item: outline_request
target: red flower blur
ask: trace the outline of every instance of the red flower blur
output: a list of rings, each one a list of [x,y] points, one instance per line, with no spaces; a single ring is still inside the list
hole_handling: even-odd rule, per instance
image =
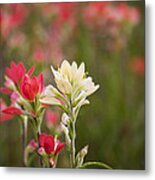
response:
[[[145,68],[144,59],[141,57],[136,57],[132,60],[131,65],[131,70],[135,73],[139,75],[144,75]]]
[[[47,109],[45,114],[46,120],[46,124],[48,128],[54,127],[52,126],[55,125],[58,123],[59,117],[59,113],[57,112],[52,111],[49,109]]]
[[[36,49],[33,56],[34,56],[34,58],[37,62],[41,62],[45,59],[45,55],[43,51],[40,49]]]
[[[138,24],[140,20],[140,13],[138,9],[130,6],[125,3],[120,3],[117,5],[113,5],[112,3],[102,2],[92,2],[85,8],[84,9],[84,18],[88,24],[89,25],[94,27],[94,26],[93,22],[99,26],[107,25],[105,24],[109,22],[109,21],[115,23],[121,23],[126,22],[131,24],[134,25]]]
[[[30,101],[34,101],[36,96],[42,92],[44,87],[44,84],[43,75],[41,72],[38,77],[33,76],[31,79],[29,75],[25,75],[23,79],[20,84],[20,91],[23,97],[28,100]]]
[[[64,142],[60,142],[59,140],[55,140],[52,135],[47,135],[43,133],[41,135],[40,133],[39,139],[39,143],[40,147],[44,148],[45,152],[48,154],[54,153],[52,154],[56,155],[64,146]]]
[[[26,9],[25,5],[21,4],[12,4],[10,5],[3,5],[3,8],[1,10],[1,18],[0,22],[2,26],[1,27],[1,33],[3,38],[7,38],[10,32],[12,31],[19,26],[23,24],[26,18],[27,13],[27,9]],[[5,10],[5,11],[2,10],[6,9]]]

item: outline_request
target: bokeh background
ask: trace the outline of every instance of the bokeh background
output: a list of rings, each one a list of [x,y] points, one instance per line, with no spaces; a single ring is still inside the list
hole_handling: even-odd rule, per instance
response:
[[[1,77],[0,82],[2,87],[4,80],[5,68],[10,65],[10,61],[23,62],[27,68],[36,65],[36,74],[42,71],[45,78],[45,84],[53,83],[53,77],[50,68],[50,64],[57,68],[64,58],[71,62],[75,60],[78,64],[85,62],[87,70],[97,84],[100,84],[100,89],[90,97],[91,104],[82,108],[77,123],[77,139],[76,144],[79,151],[84,145],[89,144],[89,152],[86,158],[86,162],[92,160],[105,162],[115,169],[145,169],[145,132],[144,109],[144,58],[145,54],[144,49],[144,40],[145,6],[143,1],[137,1],[133,2],[129,2],[103,2],[59,3],[21,4],[6,4],[0,5],[1,12],[0,21],[1,25],[0,48],[0,67]],[[21,143],[20,128],[18,120],[14,119],[0,123],[0,166],[22,166]],[[65,154],[65,151],[62,151],[59,158],[58,167],[64,167],[68,165],[68,158]],[[1,94],[1,98],[7,102],[8,98]],[[47,131],[46,122],[44,122],[43,129]],[[32,138],[31,128],[29,131],[29,139]]]

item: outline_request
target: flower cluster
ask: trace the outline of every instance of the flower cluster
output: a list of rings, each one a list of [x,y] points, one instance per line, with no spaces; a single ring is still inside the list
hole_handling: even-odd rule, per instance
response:
[[[59,142],[61,141],[56,138],[55,139],[52,135],[48,135],[44,133],[43,133],[39,135],[38,143],[33,139],[30,141],[26,148],[25,153],[25,164],[28,164],[27,159],[28,161],[28,158],[31,154],[32,153],[36,152],[38,155],[42,157],[42,160],[46,168],[47,167],[55,167],[56,165],[57,155],[61,150],[64,146],[65,145],[64,142]]]
[[[18,116],[22,124],[23,130],[23,137],[26,141],[27,131],[27,121],[30,121],[34,130],[34,133],[36,140],[32,140],[27,147],[24,145],[25,152],[24,155],[24,164],[28,166],[31,153],[37,153],[41,158],[44,166],[49,167],[51,161],[55,164],[50,166],[53,167],[56,165],[55,158],[60,150],[64,147],[64,143],[62,143],[55,137],[54,139],[52,135],[47,135],[41,132],[41,126],[44,113],[47,106],[46,104],[42,104],[39,100],[44,90],[44,80],[42,72],[38,76],[34,76],[33,73],[35,69],[34,66],[26,73],[26,69],[22,63],[15,64],[17,63],[12,62],[10,67],[6,67],[6,73],[4,87],[0,87],[0,91],[10,96],[11,102],[10,106],[6,106],[3,100],[0,101],[0,106],[1,110],[0,115],[0,122],[4,122],[4,121],[12,119],[14,116]],[[41,154],[41,148],[45,153]],[[49,157],[47,159],[46,153]],[[26,142],[23,143],[26,144]]]
[[[4,93],[9,94],[11,101],[11,102],[10,106],[3,110],[3,112],[9,114],[24,115],[31,114],[31,115],[36,113],[34,107],[32,106],[32,102],[38,101],[36,100],[39,99],[39,95],[43,90],[43,76],[41,73],[38,77],[32,76],[32,75],[35,69],[34,67],[30,68],[30,69],[26,74],[26,70],[23,64],[22,63],[16,64],[13,61],[10,68],[7,67],[6,69],[6,73],[4,87],[2,87],[1,86],[0,91]],[[40,104],[38,104],[38,109],[42,107],[42,105]]]
[[[84,158],[84,156],[88,153],[84,153],[82,157],[78,155],[77,156],[77,160],[75,160],[75,133],[75,125],[78,114],[81,107],[86,104],[89,104],[87,97],[94,93],[99,87],[99,85],[95,85],[91,77],[86,75],[85,70],[85,66],[83,62],[78,68],[77,63],[73,61],[71,65],[67,60],[64,60],[58,70],[55,70],[51,65],[51,69],[53,73],[55,82],[56,82],[57,88],[56,88],[52,85],[48,85],[45,89],[45,90],[40,99],[40,102],[43,103],[51,105],[55,105],[59,106],[63,109],[64,113],[63,112],[61,126],[65,134],[66,139],[66,143],[71,152],[71,161],[72,167],[76,167],[80,166],[79,162],[84,161],[78,158]]]

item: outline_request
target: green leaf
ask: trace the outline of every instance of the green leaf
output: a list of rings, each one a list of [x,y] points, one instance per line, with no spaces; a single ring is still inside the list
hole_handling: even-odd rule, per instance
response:
[[[98,167],[105,169],[112,169],[110,166],[104,163],[100,162],[87,162],[83,164],[80,168],[88,168],[86,167],[90,168],[88,167],[95,167],[93,168]]]

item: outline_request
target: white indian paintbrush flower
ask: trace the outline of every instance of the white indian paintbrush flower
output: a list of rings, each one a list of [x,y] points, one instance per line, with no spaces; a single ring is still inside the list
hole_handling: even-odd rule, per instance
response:
[[[67,102],[69,97],[70,99],[68,100],[72,101],[72,104],[75,104],[80,102],[84,104],[88,104],[88,100],[86,100],[86,97],[90,95],[96,91],[99,87],[99,85],[95,85],[91,77],[86,77],[85,68],[84,62],[83,64],[82,62],[78,69],[78,67],[75,61],[70,65],[68,61],[66,60],[65,59],[61,65],[61,67],[56,70],[51,66],[52,71],[54,75],[54,77],[58,90],[51,85],[47,86],[44,93],[41,98],[41,102],[44,103],[54,105],[60,105],[60,101],[58,100],[62,100],[64,103],[65,99]]]
[[[87,153],[88,149],[88,145],[80,151],[77,156],[77,160],[75,157],[76,152],[75,145],[75,140],[76,134],[75,129],[75,125],[80,108],[84,105],[90,103],[87,99],[87,97],[95,92],[99,87],[99,85],[95,85],[91,77],[87,77],[85,71],[85,66],[83,62],[79,67],[78,67],[75,61],[71,64],[66,60],[64,60],[58,70],[55,70],[51,65],[51,68],[53,73],[57,88],[53,87],[52,85],[48,85],[45,89],[44,93],[41,96],[40,101],[43,103],[53,105],[57,105],[61,107],[64,111],[62,115],[61,122],[61,128],[65,135],[66,143],[66,144],[70,150],[71,154],[71,162],[74,167],[76,163],[77,167],[79,167],[83,164],[84,158]]]

